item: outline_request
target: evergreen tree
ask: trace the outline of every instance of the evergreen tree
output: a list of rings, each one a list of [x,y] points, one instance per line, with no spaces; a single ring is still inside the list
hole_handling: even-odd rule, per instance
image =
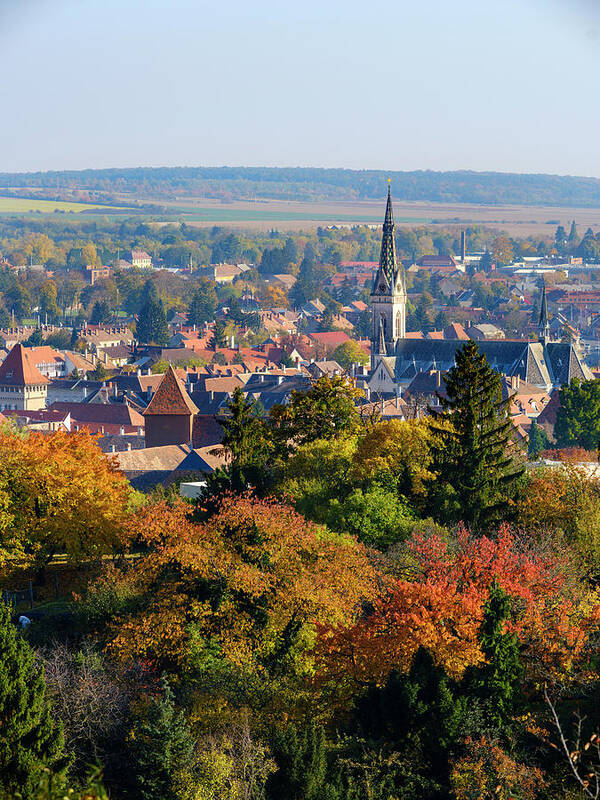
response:
[[[45,684],[43,669],[36,660],[31,648],[11,622],[9,607],[0,601],[0,794],[4,791],[9,796],[15,796],[19,791],[24,800],[35,797],[36,788],[46,769],[60,770],[63,744],[62,728],[54,722]]]
[[[536,421],[534,418],[530,428],[528,444],[528,454],[530,458],[537,459],[540,453],[548,447],[548,438],[544,429],[537,425]]]
[[[71,335],[70,344],[70,349],[74,349],[79,339],[79,332],[76,324],[73,324]]]
[[[41,329],[37,326],[30,336],[22,343],[26,347],[34,347],[43,346],[44,342]]]
[[[511,610],[511,599],[495,582],[490,588],[489,598],[485,607],[484,617],[479,634],[481,648],[485,656],[485,661],[482,665],[470,669],[463,680],[469,688],[469,694],[474,695],[483,702],[485,718],[492,727],[501,730],[509,723],[519,698],[522,669],[520,660],[518,640],[516,634],[505,631],[505,622],[509,619]]]
[[[460,696],[457,688],[441,667],[436,666],[428,650],[420,648],[415,655],[409,673],[392,672],[383,687],[370,686],[364,695],[357,700],[352,722],[359,740],[372,751],[382,754],[401,753],[400,766],[391,783],[397,791],[385,796],[412,797],[411,791],[418,786],[426,790],[423,796],[429,798],[447,798],[451,760],[462,738],[467,709],[466,700]]]
[[[90,317],[90,324],[96,325],[107,322],[112,316],[108,302],[105,298],[101,300],[96,301],[92,309]]]
[[[492,257],[490,252],[487,247],[481,258],[479,264],[479,269],[484,272],[490,272],[493,264]]]
[[[478,531],[483,531],[509,515],[509,504],[517,489],[517,483],[524,469],[516,464],[511,441],[511,424],[508,414],[509,399],[502,400],[500,375],[492,369],[475,342],[471,340],[456,352],[455,365],[444,377],[446,396],[439,396],[443,411],[432,411],[430,427],[434,437],[432,448],[432,469],[437,478],[431,485],[430,499],[433,513],[440,519],[462,520]]]
[[[574,248],[577,246],[579,239],[575,220],[572,220],[570,231],[568,237],[568,243],[570,248]]]
[[[565,229],[562,225],[558,225],[555,234],[555,243],[559,248],[564,245],[567,240],[567,235]]]
[[[188,310],[188,325],[196,325],[199,329],[204,323],[213,321],[217,305],[217,298],[216,293],[212,285],[207,280],[196,292],[193,297]]]
[[[560,403],[557,413],[554,434],[559,447],[567,447],[578,446],[590,450],[600,450],[600,382],[594,379],[586,381],[581,381],[575,378],[568,386],[563,386],[559,391]]]
[[[132,741],[133,770],[140,800],[185,800],[192,797],[195,743],[191,733],[189,725],[182,712],[176,710],[172,692],[167,682],[162,680],[162,695],[152,702],[145,717],[135,723]]]
[[[145,298],[142,306],[139,312],[137,326],[137,339],[142,343],[152,343],[157,345],[164,346],[168,343],[169,336],[168,331],[168,325],[162,301],[159,299],[155,287],[149,280],[144,289]]]
[[[223,348],[227,346],[227,337],[225,331],[225,323],[221,320],[216,320],[214,324],[212,336],[209,342],[209,347],[215,351],[219,348]]]
[[[270,740],[271,751],[278,768],[276,772],[269,777],[266,787],[266,793],[268,800],[323,800],[327,782],[327,755],[325,738],[323,728],[313,723],[300,728],[290,723],[285,729],[276,730]]]
[[[5,305],[0,304],[0,328],[5,328],[10,327],[11,323],[11,318],[9,313],[4,306]]]

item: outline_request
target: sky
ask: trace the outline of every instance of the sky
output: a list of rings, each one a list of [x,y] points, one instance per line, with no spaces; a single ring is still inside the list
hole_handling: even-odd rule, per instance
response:
[[[0,0],[0,51],[3,55],[0,88],[0,172],[140,166],[240,165],[453,170],[462,169],[600,176],[600,107],[597,90],[600,67],[600,0],[300,0],[212,0]]]

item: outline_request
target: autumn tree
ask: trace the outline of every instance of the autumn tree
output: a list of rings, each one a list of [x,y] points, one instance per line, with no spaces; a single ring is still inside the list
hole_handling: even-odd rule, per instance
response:
[[[54,720],[44,680],[43,669],[36,660],[34,652],[11,622],[9,606],[0,601],[0,731],[0,795],[5,791],[7,797],[21,796],[25,800],[34,800],[36,793],[36,788],[46,769],[57,770],[66,765],[62,760],[63,739],[62,729]]]
[[[148,554],[137,560],[122,580],[135,581],[139,598],[137,611],[124,612],[110,620],[110,651],[123,658],[144,658],[156,665],[186,670],[201,687],[208,682],[226,693],[234,690],[251,702],[285,703],[286,692],[281,687],[273,696],[274,686],[311,671],[310,643],[313,639],[315,619],[343,624],[352,621],[362,599],[372,596],[375,576],[362,547],[353,539],[332,534],[301,517],[287,505],[245,496],[222,498],[220,507],[204,524],[190,521],[189,507],[181,501],[170,507],[163,503],[144,508],[131,522],[132,536],[143,543]]]
[[[431,431],[434,438],[431,446],[432,460],[431,470],[437,476],[431,485],[430,500],[433,513],[443,521],[447,519],[462,520],[477,530],[484,530],[510,514],[510,502],[516,493],[523,468],[517,464],[515,449],[511,439],[512,424],[508,416],[509,399],[502,400],[500,375],[491,367],[474,341],[469,341],[456,353],[455,364],[444,377],[446,394],[440,397],[442,412],[432,411]]]
[[[96,443],[95,438],[84,432],[57,432],[49,434],[34,432],[18,435],[9,428],[0,428],[0,563],[20,564],[33,560],[42,565],[54,552],[65,552],[74,560],[109,552],[120,546],[123,521],[130,493],[128,484],[115,462],[104,455]]]
[[[514,252],[512,240],[507,235],[500,235],[493,240],[491,248],[492,257],[495,263],[501,265],[511,264],[514,259]]]
[[[494,540],[475,537],[462,529],[453,548],[438,534],[427,536],[414,534],[409,546],[405,569],[415,577],[395,579],[374,603],[372,613],[349,628],[321,626],[318,653],[321,672],[343,695],[355,682],[380,682],[393,669],[407,671],[418,648],[426,647],[449,675],[459,680],[467,667],[477,667],[485,662],[485,647],[492,654],[495,631],[516,633],[526,675],[531,681],[568,671],[581,659],[588,642],[598,628],[600,609],[598,593],[570,580],[561,558],[519,546],[507,528],[502,527]],[[490,645],[480,634],[492,588],[495,584],[514,600],[515,615],[498,629],[490,616]]]

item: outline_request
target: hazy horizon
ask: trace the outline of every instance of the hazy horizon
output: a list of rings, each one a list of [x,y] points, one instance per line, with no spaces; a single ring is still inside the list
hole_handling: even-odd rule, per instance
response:
[[[354,0],[331,0],[325,5],[309,0],[301,7],[286,8],[272,0],[258,0],[252,7],[235,0],[226,7],[184,0],[172,0],[167,9],[159,0],[23,0],[18,3],[7,0],[0,6],[0,39],[11,76],[0,89],[5,122],[0,132],[0,172],[19,172],[174,166],[283,166],[401,171],[463,171],[600,177],[596,138],[600,112],[593,100],[591,79],[600,65],[600,11],[596,2],[555,0],[509,0],[483,5],[470,0],[389,3],[376,0],[367,8]]]

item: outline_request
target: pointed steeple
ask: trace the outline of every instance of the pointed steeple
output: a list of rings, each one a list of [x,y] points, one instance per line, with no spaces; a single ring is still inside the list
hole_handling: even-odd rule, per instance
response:
[[[539,321],[539,326],[542,340],[546,345],[550,340],[550,331],[548,309],[547,305],[546,286],[544,281],[542,292]]]
[[[397,261],[395,237],[395,228],[391,196],[391,183],[388,179],[388,192],[381,247],[379,263],[379,271],[385,274],[389,285],[393,287],[395,281],[397,269]]]

